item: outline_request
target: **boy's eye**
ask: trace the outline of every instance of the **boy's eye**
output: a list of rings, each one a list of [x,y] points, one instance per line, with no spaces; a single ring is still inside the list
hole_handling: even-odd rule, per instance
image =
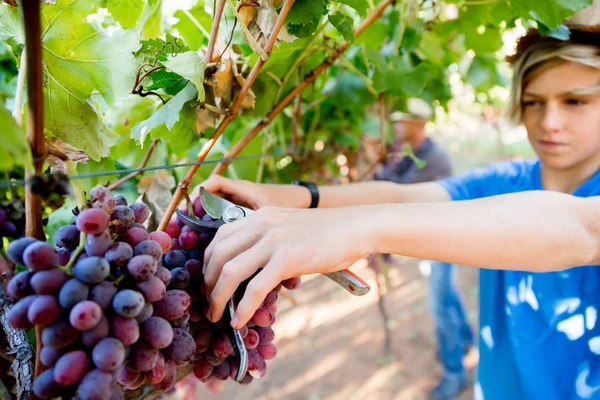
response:
[[[523,103],[522,103],[524,108],[537,106],[538,105],[540,104],[539,101],[533,100],[529,100],[527,101],[523,101]]]
[[[576,106],[585,104],[582,100],[576,99],[567,99],[566,102],[567,106],[568,105]]]

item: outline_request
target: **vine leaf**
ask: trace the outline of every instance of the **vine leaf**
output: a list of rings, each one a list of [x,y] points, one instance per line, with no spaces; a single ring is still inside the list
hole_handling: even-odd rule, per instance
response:
[[[195,85],[192,83],[188,83],[186,87],[163,106],[149,118],[137,124],[132,128],[131,135],[139,144],[143,144],[148,134],[155,128],[164,124],[168,130],[171,130],[175,124],[180,120],[180,111],[186,102],[196,99],[198,95]]]
[[[163,65],[172,71],[193,83],[196,88],[198,96],[198,101],[203,102],[205,98],[204,87],[203,89],[204,74],[206,67],[206,63],[200,55],[194,52],[191,51],[182,53],[170,58],[169,60],[163,62]]]
[[[20,128],[15,120],[8,110],[0,105],[0,125],[2,128],[0,131],[0,140],[3,144],[0,147],[0,171],[11,171],[17,164],[27,168],[32,168],[32,159],[30,147],[27,141],[24,131]]]

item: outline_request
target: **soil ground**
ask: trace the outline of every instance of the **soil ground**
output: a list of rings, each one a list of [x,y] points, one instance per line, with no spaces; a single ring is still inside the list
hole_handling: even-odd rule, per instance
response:
[[[412,259],[395,257],[396,266],[389,270],[390,291],[383,298],[390,318],[391,340],[391,352],[385,351],[383,321],[378,304],[378,293],[375,271],[368,267],[366,260],[360,260],[351,269],[368,281],[373,289],[364,297],[353,297],[323,276],[311,276],[304,279],[301,288],[278,300],[277,320],[273,327],[276,333],[277,357],[268,363],[268,373],[263,379],[253,381],[249,386],[242,386],[230,380],[211,390],[202,384],[196,385],[195,393],[190,393],[190,387],[180,389],[173,397],[181,399],[248,400],[352,400],[356,399],[391,400],[427,399],[429,391],[435,386],[441,376],[442,370],[436,358],[436,340],[427,302],[427,263]],[[467,304],[471,325],[477,330],[478,273],[476,269],[459,267],[457,282]],[[473,349],[464,358],[472,380],[478,357],[477,351]],[[472,384],[457,400],[473,399]]]

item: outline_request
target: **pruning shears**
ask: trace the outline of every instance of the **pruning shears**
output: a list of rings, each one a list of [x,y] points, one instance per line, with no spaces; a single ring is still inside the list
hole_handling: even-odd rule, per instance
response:
[[[246,207],[240,206],[206,191],[204,187],[200,187],[200,201],[207,214],[215,220],[213,221],[206,221],[188,216],[179,210],[176,210],[177,214],[184,224],[197,232],[213,234],[223,225],[237,221],[254,213],[254,211]],[[371,287],[362,279],[347,269],[342,271],[322,274],[335,282],[353,295],[360,296],[367,294]],[[240,382],[246,374],[248,361],[247,356],[247,351],[244,345],[243,340],[239,331],[234,328],[233,333],[235,344],[238,349],[240,358],[240,365],[235,379]],[[233,318],[235,311],[232,297],[228,303],[230,318]]]

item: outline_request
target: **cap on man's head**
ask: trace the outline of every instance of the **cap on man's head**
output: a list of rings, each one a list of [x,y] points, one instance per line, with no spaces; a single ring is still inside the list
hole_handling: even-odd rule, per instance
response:
[[[433,112],[432,108],[425,100],[418,98],[409,98],[407,102],[406,112],[402,112],[398,111],[391,114],[389,118],[391,122],[405,121],[409,121],[426,122],[430,120],[432,116]]]

